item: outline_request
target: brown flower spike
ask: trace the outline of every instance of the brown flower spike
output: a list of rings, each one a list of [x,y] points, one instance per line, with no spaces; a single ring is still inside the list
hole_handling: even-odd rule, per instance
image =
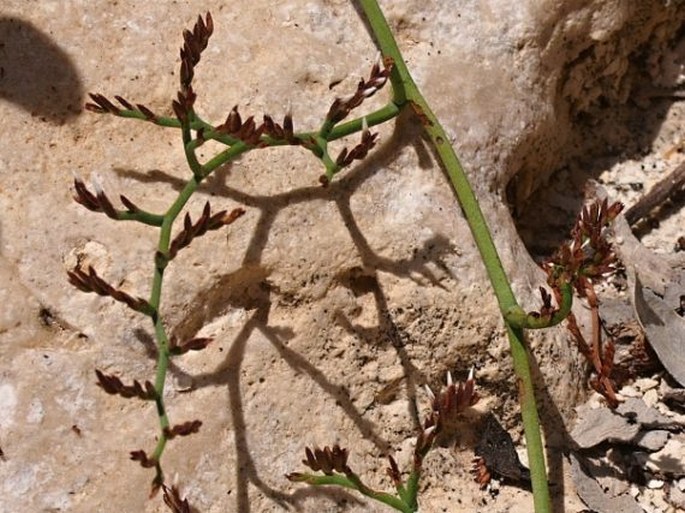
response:
[[[348,450],[336,444],[332,448],[327,446],[322,449],[316,448],[312,449],[305,447],[306,459],[301,462],[315,471],[321,471],[327,475],[332,475],[334,471],[346,474],[352,474],[351,468],[347,465],[348,454]]]
[[[77,265],[74,269],[68,272],[69,282],[75,287],[84,292],[93,292],[102,296],[109,296],[116,300],[124,303],[132,309],[148,315],[152,315],[153,310],[149,303],[144,299],[139,297],[134,297],[125,292],[115,288],[98,276],[94,268],[89,266],[87,272]]]
[[[95,372],[98,380],[98,384],[106,393],[114,395],[119,395],[125,398],[137,397],[144,400],[154,400],[157,394],[153,384],[149,381],[145,381],[143,386],[135,379],[132,385],[124,385],[122,381],[115,375],[106,375],[96,368]]]
[[[372,68],[368,80],[361,79],[355,92],[347,98],[336,98],[330,108],[326,117],[332,124],[336,124],[346,118],[352,110],[361,105],[364,100],[372,96],[385,85],[390,74],[392,66],[389,62],[382,70],[379,63],[375,63]]]
[[[181,497],[178,489],[174,484],[170,487],[162,484],[164,504],[174,513],[191,513],[191,509],[187,499]]]
[[[173,259],[177,254],[179,250],[189,245],[194,238],[204,235],[208,231],[216,230],[222,227],[230,224],[245,214],[245,210],[241,208],[237,208],[228,213],[225,209],[212,215],[210,203],[206,202],[201,216],[194,224],[190,216],[187,212],[184,219],[184,227],[182,231],[178,233],[171,243],[168,256],[169,260]]]
[[[553,288],[558,302],[560,301],[560,286],[564,283],[570,283],[581,298],[585,298],[590,306],[591,316],[591,342],[587,341],[581,330],[573,313],[567,317],[567,327],[574,338],[579,350],[592,366],[593,375],[590,380],[590,385],[605,398],[610,407],[615,408],[619,403],[611,376],[616,343],[611,338],[603,343],[601,320],[599,314],[599,301],[594,288],[594,284],[615,272],[619,263],[605,232],[607,227],[623,209],[623,205],[617,202],[609,206],[607,199],[603,199],[583,208],[571,233],[571,241],[563,244],[543,267],[548,275],[548,284]]]

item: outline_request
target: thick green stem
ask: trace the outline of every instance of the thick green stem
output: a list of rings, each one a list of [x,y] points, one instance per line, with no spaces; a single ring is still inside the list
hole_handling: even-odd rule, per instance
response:
[[[384,57],[390,57],[395,64],[391,76],[395,102],[402,106],[407,103],[411,104],[423,125],[425,131],[434,145],[436,152],[450,179],[476,242],[503,313],[518,305],[502,265],[477,199],[444,130],[415,83],[409,71],[382,12],[375,0],[359,0],[366,15],[379,47]]]
[[[526,442],[526,447],[529,463],[533,493],[534,509],[535,513],[552,513],[551,502],[547,478],[545,462],[545,454],[540,432],[540,424],[534,391],[534,387],[529,360],[529,356],[525,342],[523,329],[507,324],[507,331],[512,355],[514,370],[517,377],[519,400]]]
[[[384,57],[389,57],[395,62],[391,77],[394,93],[394,101],[401,106],[405,103],[410,103],[434,146],[439,159],[448,175],[471,230],[499,304],[507,329],[515,371],[519,384],[519,396],[530,464],[535,508],[535,513],[551,513],[551,506],[541,436],[528,355],[522,329],[513,325],[507,318],[523,311],[516,300],[474,192],[445,132],[412,78],[383,13],[376,0],[358,0]]]

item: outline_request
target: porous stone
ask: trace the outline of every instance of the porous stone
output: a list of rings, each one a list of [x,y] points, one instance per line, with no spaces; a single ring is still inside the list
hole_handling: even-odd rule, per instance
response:
[[[447,181],[422,140],[414,119],[380,126],[380,144],[371,156],[323,189],[317,181],[323,166],[303,149],[279,148],[250,153],[209,179],[185,208],[196,220],[208,199],[216,210],[243,207],[247,214],[225,230],[209,233],[182,251],[167,269],[161,314],[170,333],[181,339],[209,335],[215,340],[206,350],[174,360],[166,393],[172,422],[202,419],[200,433],[170,442],[163,460],[170,480],[175,474],[194,507],[204,513],[282,511],[286,505],[307,510],[385,511],[385,507],[342,492],[310,494],[283,479],[286,472],[301,470],[304,446],[340,443],[352,449],[351,463],[370,484],[385,488],[383,456],[415,437],[411,403],[420,385],[440,381],[447,370],[465,372],[476,364],[483,396],[495,397],[509,419],[516,417],[516,389],[499,312],[467,225]],[[95,368],[129,381],[155,380],[153,332],[147,320],[110,299],[79,292],[67,284],[66,272],[77,263],[93,266],[107,281],[133,294],[148,297],[157,235],[148,225],[117,223],[72,202],[74,174],[89,182],[97,175],[113,201],[121,194],[147,210],[164,213],[189,177],[178,132],[143,123],[84,113],[85,91],[121,96],[168,116],[178,85],[178,53],[183,28],[190,28],[199,13],[194,2],[32,2],[5,0],[0,17],[0,114],[3,120],[0,271],[0,397],[1,497],[7,511],[163,512],[161,501],[147,499],[151,473],[129,460],[129,451],[153,449],[158,428],[154,404],[106,395],[95,384]],[[596,104],[622,105],[628,100],[645,58],[655,78],[673,70],[673,60],[660,61],[685,17],[677,2],[596,0],[451,3],[400,0],[382,3],[415,78],[447,130],[473,184],[515,289],[527,311],[538,307],[537,288],[545,279],[518,235],[505,195],[515,208],[524,204],[554,170],[586,150],[578,119],[592,117]],[[196,71],[197,111],[206,119],[220,124],[235,104],[244,116],[268,113],[280,121],[291,104],[296,130],[316,130],[334,97],[350,93],[375,60],[376,50],[352,3],[338,0],[234,1],[207,0],[201,7],[214,15],[215,31]],[[561,428],[584,393],[582,361],[560,328],[530,335],[539,366],[546,420]],[[422,510],[431,511],[459,500],[463,508],[480,507],[483,496],[468,476],[469,447],[460,452],[440,451],[439,472],[428,473]],[[530,496],[504,487],[497,500],[501,511],[530,511]],[[374,400],[397,374],[407,382],[388,406]],[[361,109],[380,107],[389,97],[387,90]],[[191,391],[174,390],[173,382],[194,384]],[[199,153],[204,160],[216,147],[208,143]]]

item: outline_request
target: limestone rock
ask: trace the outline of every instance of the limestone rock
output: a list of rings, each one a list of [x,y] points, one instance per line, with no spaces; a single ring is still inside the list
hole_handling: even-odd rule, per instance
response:
[[[370,157],[324,189],[317,184],[322,166],[305,151],[281,148],[249,154],[207,181],[186,208],[196,218],[208,199],[216,209],[244,207],[247,215],[226,230],[207,234],[182,251],[166,271],[162,314],[171,333],[179,337],[210,336],[215,340],[205,351],[175,359],[166,393],[172,422],[202,419],[200,433],[170,443],[163,463],[199,511],[279,512],[288,504],[309,512],[344,507],[349,511],[385,511],[383,507],[341,492],[310,494],[284,480],[284,473],[300,469],[304,445],[340,443],[352,449],[354,466],[374,485],[383,486],[382,456],[415,436],[411,404],[420,385],[478,365],[483,394],[493,396],[511,416],[516,410],[516,389],[499,312],[468,229],[453,194],[410,120],[380,127],[381,144]],[[161,512],[161,501],[146,499],[151,473],[129,460],[129,450],[152,449],[157,431],[154,405],[105,395],[95,384],[94,368],[139,382],[154,378],[154,348],[151,325],[115,301],[79,292],[68,285],[65,272],[78,262],[92,264],[105,279],[143,298],[149,294],[156,239],[151,227],[114,221],[78,207],[71,199],[73,176],[101,177],[103,189],[115,199],[119,193],[152,212],[164,212],[189,176],[177,131],[81,111],[86,91],[122,96],[167,116],[176,93],[181,34],[199,15],[193,2],[32,2],[5,0],[0,18],[0,112],[3,120],[0,284],[3,301],[0,372],[0,444],[7,461],[0,461],[3,506],[9,511]],[[660,60],[685,16],[677,2],[628,2],[599,0],[450,3],[397,0],[383,5],[416,79],[445,126],[473,182],[509,274],[526,309],[537,309],[536,290],[544,279],[519,237],[504,197],[508,188],[515,206],[523,204],[552,171],[583,150],[577,119],[591,115],[595,103],[625,103],[640,72],[637,60],[647,59],[655,79],[674,59]],[[351,2],[331,0],[235,1],[208,0],[201,7],[212,12],[217,28],[196,72],[197,110],[207,119],[220,124],[236,103],[244,115],[282,117],[291,103],[296,130],[317,129],[333,98],[349,93],[375,60],[376,50]],[[564,423],[583,392],[585,375],[562,329],[530,335],[549,396],[544,411]],[[468,479],[466,451],[440,463],[455,474],[428,474],[425,511],[459,497],[464,507],[482,504],[479,493]],[[504,488],[497,499],[501,511],[530,511],[530,497]],[[373,400],[397,375],[406,377],[405,389],[386,405]],[[193,383],[192,391],[174,390],[173,381]],[[378,107],[389,98],[387,91],[365,107]],[[215,148],[208,144],[200,157],[209,158]]]

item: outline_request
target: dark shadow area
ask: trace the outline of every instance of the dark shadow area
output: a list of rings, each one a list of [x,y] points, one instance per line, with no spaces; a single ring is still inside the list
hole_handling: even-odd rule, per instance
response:
[[[534,152],[538,150],[540,134],[533,134],[520,145],[519,154],[531,152],[531,156],[521,158],[526,164],[507,186],[507,198],[520,235],[533,258],[540,260],[550,255],[568,236],[576,216],[581,210],[586,201],[584,186],[589,180],[598,180],[602,172],[621,162],[642,160],[649,153],[669,110],[675,102],[683,100],[676,94],[678,86],[669,87],[655,85],[648,68],[660,57],[652,54],[647,42],[636,49],[630,56],[630,63],[624,79],[629,90],[626,99],[616,97],[616,91],[604,91],[587,106],[576,108],[572,102],[581,101],[564,95],[565,79],[574,72],[574,67],[585,66],[594,56],[596,49],[591,45],[563,69],[554,104],[556,111],[553,118],[570,129],[570,134],[564,140],[560,161],[553,173],[545,169],[536,168]],[[673,35],[672,49],[682,48],[685,54],[685,45],[679,44],[685,36],[685,25]],[[529,186],[526,182],[538,176],[548,177],[536,185],[531,195],[523,194],[520,189]],[[556,134],[568,133],[566,127],[555,126]],[[632,190],[640,191],[642,183],[629,183]],[[676,61],[685,62],[685,55],[676,56]]]
[[[616,148],[616,153],[607,153],[606,148],[611,146],[602,135],[603,130],[596,126],[589,128],[588,121],[578,121],[576,137],[586,137],[590,140],[585,143],[581,153],[570,156],[565,164],[531,195],[526,204],[514,217],[520,235],[529,252],[537,261],[550,256],[562,242],[568,239],[576,217],[587,202],[587,195],[584,186],[590,180],[598,180],[602,172],[621,162],[633,159],[637,160],[645,156],[661,125],[671,104],[666,101],[660,101],[648,112],[634,104],[614,108],[612,112],[599,110],[594,115],[606,121],[610,116],[618,125],[620,118],[629,125],[635,126],[639,124],[640,128],[633,131],[635,137],[625,140],[629,143]],[[642,187],[641,183],[635,183],[634,187]],[[602,142],[606,143],[603,148],[589,146],[602,146]],[[612,127],[605,127],[608,132]]]
[[[62,124],[81,113],[84,93],[82,84],[76,67],[69,56],[48,36],[29,22],[14,18],[0,17],[0,100],[18,105],[33,116],[56,125]]]
[[[379,323],[376,327],[362,327],[351,323],[342,312],[336,312],[337,322],[349,333],[354,335],[369,344],[375,344],[389,342],[397,353],[398,357],[403,368],[405,377],[409,411],[413,420],[415,430],[421,430],[421,421],[416,403],[416,391],[418,387],[428,381],[414,365],[405,348],[408,342],[406,334],[399,330],[391,315],[386,298],[378,281],[376,271],[372,270],[367,274],[361,275],[364,286],[361,290],[356,288],[355,296],[367,293],[373,294]],[[355,291],[354,286],[360,281],[358,277],[349,283],[351,290]]]
[[[214,372],[193,376],[197,387],[224,385],[228,390],[234,440],[236,447],[237,464],[234,470],[237,484],[236,511],[247,512],[251,511],[248,484],[255,486],[267,497],[281,506],[294,505],[312,494],[304,489],[288,494],[273,488],[262,480],[252,457],[247,438],[247,427],[243,405],[241,381],[241,368],[247,348],[248,341],[256,330],[268,339],[294,371],[306,374],[321,387],[322,391],[333,397],[349,417],[353,420],[365,437],[369,438],[379,445],[385,444],[375,432],[373,426],[361,416],[341,387],[331,383],[325,375],[303,357],[285,346],[282,338],[293,335],[288,328],[269,326],[269,313],[271,309],[270,289],[267,283],[263,282],[261,287],[262,295],[260,303],[233,341],[224,361]],[[318,494],[337,500],[342,496],[350,502],[356,500],[347,494],[323,489]]]

